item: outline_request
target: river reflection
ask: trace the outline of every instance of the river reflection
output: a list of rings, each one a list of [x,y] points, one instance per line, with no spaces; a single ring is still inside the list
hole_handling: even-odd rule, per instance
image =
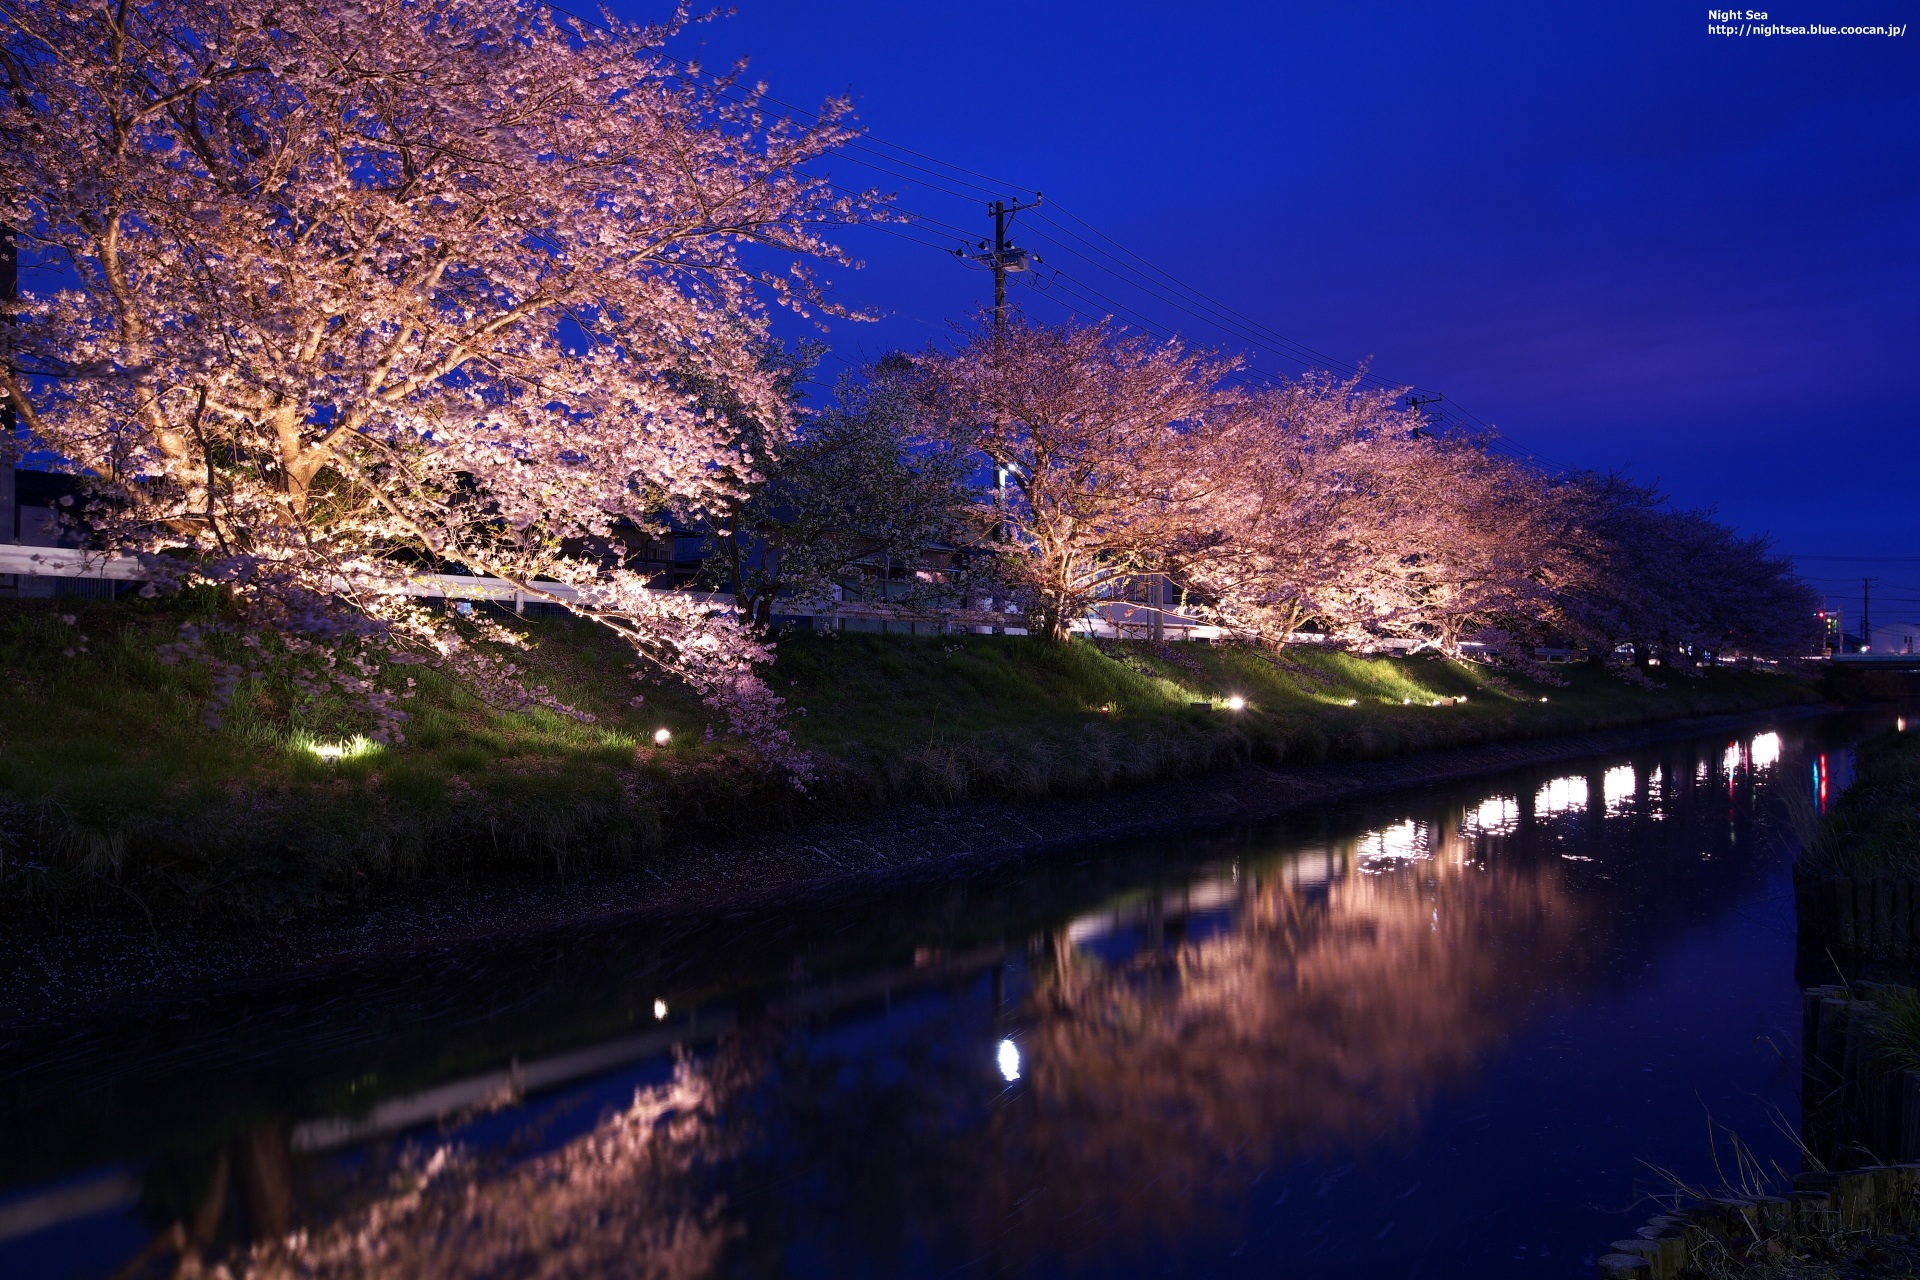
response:
[[[1268,828],[1081,856],[824,913],[687,928],[610,931],[550,949],[473,955],[433,976],[378,974],[316,988],[68,1035],[56,1072],[9,1045],[7,1132],[29,1139],[0,1165],[0,1272],[55,1275],[389,1276],[1267,1274],[1569,1274],[1625,1225],[1636,1158],[1687,1167],[1701,1105],[1791,1104],[1791,1070],[1776,1070],[1761,1042],[1794,1049],[1791,911],[1779,898],[1795,812],[1837,789],[1854,725],[1831,721],[1753,732],[1305,814]],[[1718,1014],[1683,995],[1704,974],[1720,975]],[[1706,1034],[1732,1008],[1738,1031]]]

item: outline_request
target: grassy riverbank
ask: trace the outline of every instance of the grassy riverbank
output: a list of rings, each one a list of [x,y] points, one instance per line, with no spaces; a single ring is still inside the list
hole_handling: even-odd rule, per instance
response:
[[[769,678],[794,709],[793,729],[818,760],[819,778],[804,796],[768,774],[739,743],[706,739],[708,716],[680,690],[634,682],[632,662],[602,630],[564,618],[527,621],[529,648],[510,655],[561,700],[595,717],[589,724],[546,710],[500,711],[430,668],[399,668],[381,678],[397,688],[414,679],[404,746],[355,744],[364,729],[340,703],[302,699],[295,669],[281,661],[238,687],[219,727],[204,723],[213,680],[204,668],[160,661],[190,605],[63,601],[0,605],[0,660],[10,695],[0,702],[0,792],[5,900],[18,905],[82,900],[281,915],[387,884],[519,869],[559,872],[670,856],[673,843],[701,833],[745,833],[900,804],[1090,792],[1258,761],[1288,764],[1363,758],[1817,699],[1811,685],[1782,676],[1720,671],[1696,678],[1669,674],[1643,689],[1593,669],[1568,670],[1566,686],[1546,686],[1432,658],[1400,660],[1298,650],[1279,656],[1223,647],[1050,645],[1030,639],[791,636]],[[345,744],[343,758],[328,764],[315,748]],[[651,745],[659,727],[673,733],[666,748]]]
[[[1920,734],[1893,731],[1861,744],[1856,754],[1856,776],[1852,786],[1841,795],[1802,853],[1802,862],[1816,874],[1826,876],[1912,876],[1920,874]]]

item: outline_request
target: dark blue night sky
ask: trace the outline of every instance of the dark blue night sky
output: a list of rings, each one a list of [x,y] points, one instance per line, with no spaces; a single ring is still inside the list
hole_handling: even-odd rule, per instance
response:
[[[1254,348],[1066,252],[1072,213],[1198,289],[1297,343],[1444,395],[1550,465],[1624,469],[1801,555],[1874,560],[1805,559],[1802,570],[1858,607],[1860,573],[1878,574],[1875,621],[1920,614],[1920,354],[1920,37],[1710,37],[1706,6],[1630,3],[1465,5],[1070,2],[969,6],[850,0],[740,0],[736,15],[686,32],[672,47],[715,66],[744,54],[778,98],[806,105],[846,91],[875,136],[1003,180],[1007,198],[1044,190],[1055,224],[1022,217],[1016,239],[1065,273],[1044,293],[1023,278],[1014,298],[1038,317],[1127,309],[1204,342],[1249,351],[1260,369],[1295,373],[1302,362],[1271,339]],[[831,166],[836,181],[897,191],[901,207],[940,220],[911,230],[928,245],[863,230],[848,242],[867,266],[839,279],[840,294],[889,313],[879,325],[837,325],[827,337],[846,360],[936,340],[988,294],[988,278],[939,251],[958,242],[946,223],[985,234],[984,191],[903,183],[842,158]],[[1915,0],[1795,0],[1774,22],[1909,23],[1920,16]],[[627,0],[628,17],[658,16]]]

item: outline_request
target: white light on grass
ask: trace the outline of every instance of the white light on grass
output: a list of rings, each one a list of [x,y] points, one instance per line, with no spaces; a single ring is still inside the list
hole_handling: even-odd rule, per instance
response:
[[[1246,704],[1245,699],[1241,696],[1236,694],[1228,697],[1226,704],[1227,708],[1231,711],[1237,712],[1243,710]]]
[[[996,1055],[998,1068],[1004,1079],[1010,1083],[1019,1079],[1021,1072],[1021,1058],[1017,1046],[1010,1037],[999,1042]]]
[[[656,1020],[663,1020],[666,1018],[668,1011],[667,1003],[661,999],[656,999],[653,1003],[653,1015]]]
[[[671,733],[668,729],[663,727],[656,730],[651,738],[656,746],[664,747],[668,745],[671,739]]]
[[[327,765],[337,764],[344,759],[355,758],[370,754],[378,749],[378,744],[363,735],[341,742],[322,742],[297,737],[295,742]]]

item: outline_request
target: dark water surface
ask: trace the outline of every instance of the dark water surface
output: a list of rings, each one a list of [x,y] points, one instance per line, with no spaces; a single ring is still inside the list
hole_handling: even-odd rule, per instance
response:
[[[1647,1214],[1654,1165],[1699,1178],[1712,1171],[1708,1119],[1794,1169],[1799,1006],[1788,865],[1808,817],[1850,777],[1850,744],[1892,714],[1802,721],[1311,811],[1253,829],[1086,852],[807,913],[615,928],[338,975],[323,981],[17,1039],[0,1047],[0,1276],[111,1276],[150,1249],[142,1275],[173,1275],[182,1245],[237,1275],[442,1276],[1575,1276]]]

